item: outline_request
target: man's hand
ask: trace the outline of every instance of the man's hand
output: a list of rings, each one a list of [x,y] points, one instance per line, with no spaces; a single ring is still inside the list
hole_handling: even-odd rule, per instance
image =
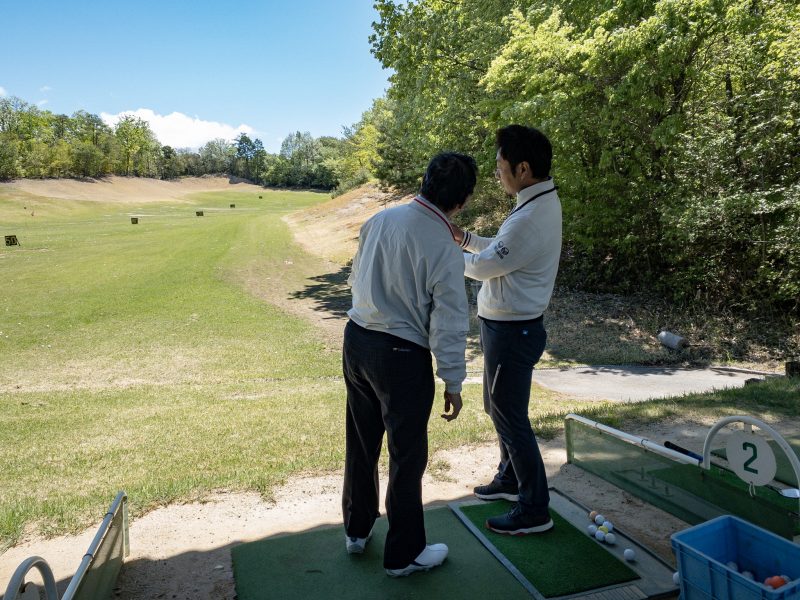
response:
[[[445,413],[440,416],[449,422],[457,418],[463,406],[461,395],[460,393],[452,393],[445,391],[444,394],[444,409]]]

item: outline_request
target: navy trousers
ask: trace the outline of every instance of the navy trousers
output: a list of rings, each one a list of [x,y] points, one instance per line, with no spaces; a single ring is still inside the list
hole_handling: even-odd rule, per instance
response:
[[[343,371],[347,391],[346,452],[342,505],[345,530],[348,536],[366,538],[379,514],[378,462],[385,431],[389,456],[389,479],[386,498],[386,507],[389,526],[384,551],[384,567],[388,569],[405,568],[424,550],[426,543],[423,512],[421,480],[427,464],[428,452],[427,427],[435,392],[431,354],[426,348],[389,334],[368,330],[351,321],[345,326],[343,352]]]
[[[483,386],[485,410],[491,417],[498,435],[501,457],[495,480],[501,483],[516,485],[519,490],[519,505],[525,513],[536,515],[548,514],[549,495],[545,469],[538,445],[528,417],[533,368],[543,354],[547,337],[541,317],[531,321],[496,321],[480,319],[480,337],[484,360]]]

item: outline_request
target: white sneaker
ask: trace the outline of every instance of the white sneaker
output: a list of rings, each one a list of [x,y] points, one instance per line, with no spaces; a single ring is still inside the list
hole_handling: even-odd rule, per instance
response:
[[[361,554],[364,552],[366,544],[369,542],[372,536],[372,530],[366,538],[360,538],[347,536],[345,533],[346,549],[349,554]]]
[[[417,571],[427,571],[443,563],[448,554],[448,548],[445,544],[439,543],[437,544],[427,545],[425,549],[420,553],[414,561],[404,568],[398,569],[385,569],[388,575],[394,577],[406,576]]]

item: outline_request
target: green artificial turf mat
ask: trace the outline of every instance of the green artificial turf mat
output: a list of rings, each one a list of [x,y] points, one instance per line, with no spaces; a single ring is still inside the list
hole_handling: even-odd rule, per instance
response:
[[[424,511],[428,543],[444,542],[449,546],[450,553],[444,564],[429,571],[400,578],[387,577],[383,565],[383,548],[388,525],[385,517],[376,521],[372,538],[363,555],[348,555],[345,549],[343,526],[320,528],[295,534],[281,535],[233,547],[232,554],[238,600],[299,599],[309,600],[338,598],[387,600],[493,598],[506,600],[529,599],[530,595],[505,567],[480,543],[447,507]]]
[[[554,597],[581,592],[638,579],[637,574],[584,532],[579,530],[551,509],[550,513],[555,527],[546,533],[515,536],[498,534],[486,529],[484,523],[488,517],[502,514],[510,509],[511,504],[504,501],[461,506],[460,510],[544,597]]]

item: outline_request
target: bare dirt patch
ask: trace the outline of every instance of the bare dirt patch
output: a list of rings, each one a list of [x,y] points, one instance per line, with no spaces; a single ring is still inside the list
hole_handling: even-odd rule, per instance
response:
[[[162,180],[146,178],[110,176],[102,179],[89,180],[55,179],[23,179],[0,183],[0,190],[8,192],[16,190],[35,196],[85,201],[111,202],[125,204],[165,201],[180,201],[188,194],[207,191],[259,191],[264,189],[259,186],[233,178],[215,176],[182,178],[175,180]]]
[[[386,208],[409,200],[412,196],[383,192],[376,185],[368,184],[310,209],[287,215],[284,219],[294,232],[296,241],[310,253],[341,265],[347,264],[356,252],[360,227],[369,217]]]
[[[329,351],[340,352],[347,311],[350,307],[350,293],[346,281],[348,265],[357,249],[360,226],[369,218],[381,210],[405,201],[411,197],[380,191],[377,186],[369,184],[313,207],[286,215],[283,219],[292,231],[295,242],[310,256],[287,256],[279,268],[269,264],[254,262],[239,269],[233,276],[249,293],[295,316],[312,323]],[[303,273],[302,281],[298,281],[297,273]]]

